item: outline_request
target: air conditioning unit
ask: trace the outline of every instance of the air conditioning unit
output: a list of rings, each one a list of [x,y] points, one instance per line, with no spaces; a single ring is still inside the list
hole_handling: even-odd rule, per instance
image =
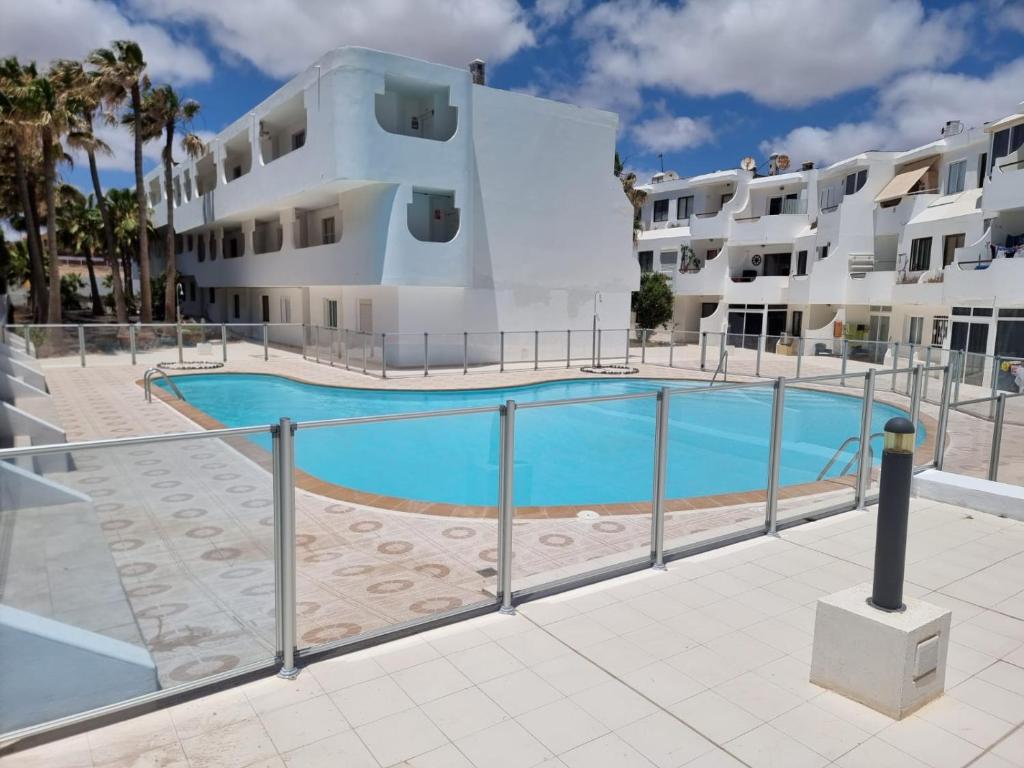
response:
[[[940,132],[941,137],[945,138],[957,135],[963,132],[964,128],[963,123],[958,120],[951,120],[946,122]]]

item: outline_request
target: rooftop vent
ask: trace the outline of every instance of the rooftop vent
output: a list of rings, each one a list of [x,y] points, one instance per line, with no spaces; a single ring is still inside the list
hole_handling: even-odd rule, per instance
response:
[[[963,132],[964,128],[963,123],[958,120],[950,120],[945,123],[940,132],[941,137],[944,138],[958,135]]]
[[[471,75],[472,83],[478,85],[485,85],[486,83],[485,62],[480,59],[475,59],[469,63],[468,68]]]
[[[801,171],[808,171],[814,169],[815,163],[812,161],[804,161],[801,165]]]

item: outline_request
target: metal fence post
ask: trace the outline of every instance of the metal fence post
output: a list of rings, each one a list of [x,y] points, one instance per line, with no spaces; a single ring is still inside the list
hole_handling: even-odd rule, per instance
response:
[[[602,333],[602,329],[598,329],[597,332],[596,355],[596,364],[599,368],[601,365],[601,359]]]
[[[654,454],[653,498],[652,511],[651,550],[652,568],[665,571],[664,554],[665,501],[667,473],[667,449],[669,425],[670,387],[664,387],[657,393]]]
[[[755,376],[760,378],[761,372],[762,350],[768,337],[759,335],[757,338],[756,361],[755,366]]]
[[[924,377],[922,387],[922,399],[927,402],[930,373],[927,369],[931,367],[931,347],[925,347],[925,366]]]
[[[647,329],[641,329],[641,362],[642,364],[646,362],[646,349],[647,333]]]
[[[278,555],[275,559],[277,573],[276,588],[280,610],[281,668],[277,676],[292,680],[299,674],[295,664],[296,630],[295,539],[294,435],[294,426],[289,418],[282,416],[273,437],[277,444],[275,474],[277,475],[275,505],[275,539]]]
[[[362,370],[363,375],[367,373],[368,355],[368,344],[370,337],[370,333],[364,333],[363,336]]]
[[[625,365],[629,366],[630,354],[630,330],[627,328],[625,332]]]
[[[346,329],[344,332],[344,361],[346,370],[350,370],[350,348],[351,346],[348,339],[348,332]]]
[[[514,500],[514,478],[515,420],[516,404],[514,400],[507,400],[500,412],[499,490],[499,553],[498,592],[501,597],[501,614],[515,614],[512,602],[512,572]]]
[[[567,330],[566,335],[567,342],[566,351],[566,367],[567,369],[571,367],[571,330]]]
[[[387,379],[386,356],[386,332],[381,332],[381,361],[382,379]]]
[[[463,336],[463,373],[465,376],[468,372],[468,332],[464,331]]]
[[[704,371],[706,363],[707,339],[707,332],[702,332],[701,335],[700,360],[700,369]]]
[[[674,328],[669,329],[669,367],[672,368],[673,367],[674,353]]]
[[[269,357],[268,342],[269,344],[268,333],[268,327],[267,323],[263,323],[262,327],[263,345],[264,360],[268,361]]]
[[[328,360],[330,366],[334,368],[334,356],[336,328],[329,328]],[[382,346],[382,365],[383,367],[384,354],[383,343]]]
[[[899,350],[900,344],[897,342],[893,342],[893,353],[891,391],[896,393],[897,377],[897,372],[899,365]]]
[[[947,366],[944,374],[938,418],[935,446],[934,464],[936,469],[941,470],[943,465],[951,394],[952,394],[951,369]]]
[[[995,411],[993,425],[992,441],[988,472],[988,480],[997,482],[999,466],[1002,435],[1005,412],[1005,408],[1006,392],[999,392],[996,399]]]
[[[424,354],[424,376],[428,376],[429,370],[429,336],[428,332],[424,332],[424,340],[423,344]]]
[[[227,325],[222,323],[221,326],[222,361],[226,363],[228,360],[228,348]]]
[[[723,360],[725,357],[726,337],[726,333],[719,333],[719,360],[716,366],[721,365]]]
[[[539,369],[539,330],[534,330],[534,369],[535,371]]]
[[[962,351],[950,350],[947,364],[953,367],[953,375],[954,393],[952,397],[952,402],[958,402],[960,398],[960,388],[962,377],[964,354]]]
[[[989,419],[994,419],[995,401],[998,391],[999,357],[998,355],[993,355],[993,362],[991,368],[991,382],[990,386],[992,399],[990,402]]]
[[[782,442],[784,422],[785,378],[781,376],[775,379],[773,391],[771,431],[769,437],[769,450],[765,526],[767,535],[777,535],[777,519],[779,492],[780,470],[782,455]]]
[[[924,375],[923,365],[919,363],[911,370],[910,401],[910,421],[916,426],[919,421],[922,396],[922,378]]]
[[[86,360],[85,341],[84,326],[80,323],[77,330],[78,332],[78,341],[81,367],[86,367]]]
[[[129,342],[132,366],[136,364],[137,350],[136,327],[133,325],[129,325]]]
[[[801,370],[803,353],[804,341],[803,337],[798,337],[796,347],[797,354],[796,365],[796,378],[799,379],[801,375]]]
[[[864,382],[858,465],[858,471],[856,479],[855,505],[858,510],[866,507],[872,469],[871,430],[875,384],[875,370],[870,368],[866,372]]]
[[[314,330],[315,362],[318,363],[320,362],[320,348],[319,329],[319,325],[314,326]]]
[[[499,372],[504,372],[504,331],[499,331]]]
[[[846,377],[848,361],[848,340],[843,337],[841,345],[841,386],[846,386]]]
[[[32,325],[25,325],[25,353],[30,355],[30,341],[32,329]]]
[[[908,368],[913,369],[916,363],[916,347],[912,342],[909,346],[907,366]],[[912,383],[910,372],[907,375],[907,392],[909,395]]]
[[[178,360],[179,364],[183,362],[183,349],[182,328],[179,322],[176,326],[177,346]]]

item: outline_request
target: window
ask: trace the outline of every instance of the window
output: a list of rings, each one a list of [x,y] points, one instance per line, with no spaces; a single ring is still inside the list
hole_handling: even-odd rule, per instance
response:
[[[963,192],[965,183],[966,165],[966,160],[960,160],[949,165],[947,172],[947,180],[945,194],[955,194]]]
[[[321,244],[330,244],[335,242],[335,220],[333,216],[321,220]]]
[[[306,135],[306,130],[301,130],[291,135],[291,148],[293,151],[304,146]]]
[[[291,323],[291,303],[289,297],[280,297],[280,322],[285,323]]]
[[[908,268],[910,272],[926,271],[929,269],[932,243],[932,237],[926,237],[922,238],[916,238],[912,241],[910,258]]]
[[[845,195],[852,195],[859,191],[866,183],[867,175],[867,169],[863,169],[848,175],[845,180]]]
[[[720,200],[720,207],[724,207],[728,202],[730,202],[733,197],[733,192],[728,192],[721,195]]]
[[[782,213],[783,199],[781,196],[770,198],[767,213],[767,215],[778,215]]]
[[[338,328],[338,304],[337,300],[329,299],[325,299],[324,315],[325,319],[325,326],[329,328]]]
[[[240,319],[240,298],[239,294],[233,294],[233,315],[234,319]]]
[[[948,316],[938,316],[933,319],[932,335],[931,344],[935,347],[943,347],[948,331],[949,320]]]
[[[261,295],[261,312],[262,322],[266,323],[270,322],[270,304],[268,295]]]
[[[956,249],[964,246],[965,242],[965,233],[946,235],[943,240],[943,268],[953,263]]]
[[[721,249],[715,248],[707,248],[705,255],[705,261],[709,261],[717,257]]]
[[[802,336],[802,326],[803,312],[799,310],[795,310],[792,314],[791,329],[791,336],[798,337]]]
[[[180,254],[183,250],[183,238],[180,234],[176,234],[174,238],[174,249],[176,254]]]
[[[372,299],[360,299],[358,303],[358,323],[360,332],[369,334],[373,332],[372,315]]]
[[[237,179],[241,177],[242,173],[242,165],[235,165],[232,170],[232,180]]]
[[[648,273],[653,271],[653,251],[643,251],[638,253],[638,259],[642,273]]]
[[[198,237],[197,250],[197,255],[198,261],[203,262],[206,258],[206,236],[205,234]]]
[[[211,286],[208,290],[208,304],[216,304],[216,289]]]
[[[994,168],[997,160],[1008,154],[1009,150],[1010,136],[1010,129],[1004,129],[996,133],[993,138],[991,162],[991,167]]]
[[[670,251],[662,251],[659,255],[659,270],[664,274],[671,276],[675,271],[677,259],[677,251],[672,250]]]
[[[691,218],[693,211],[693,196],[686,196],[677,198],[677,220],[685,220]]]
[[[189,252],[193,251],[193,236],[189,234],[186,238],[186,248]]]
[[[818,247],[818,256],[819,260],[823,260],[827,258],[829,254],[829,243]]]
[[[665,199],[666,200],[656,200],[653,204],[653,222],[663,222],[668,220],[668,214],[669,200]]]
[[[189,282],[189,302],[196,302],[196,282]]]
[[[808,251],[802,250],[797,253],[797,268],[796,275],[807,275],[807,263]]]
[[[1015,153],[1024,143],[1024,124],[1015,125],[1011,130],[1011,134],[1009,144],[1009,153]]]
[[[229,249],[228,258],[237,258],[239,255],[238,241],[236,237],[232,237],[229,241]]]
[[[983,185],[987,167],[987,153],[982,153],[979,160],[977,174],[977,187],[979,188],[983,187]]]
[[[911,317],[908,338],[908,342],[911,344],[920,344],[921,342],[923,325],[923,317]]]

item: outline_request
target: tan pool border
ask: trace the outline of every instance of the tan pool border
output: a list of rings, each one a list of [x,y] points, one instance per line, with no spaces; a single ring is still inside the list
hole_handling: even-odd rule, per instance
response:
[[[295,467],[295,485],[308,492],[335,500],[388,510],[438,516],[466,518],[497,518],[497,506],[446,504],[367,493],[319,479]],[[588,505],[516,506],[516,516],[525,519],[540,519],[575,517],[581,509],[591,510],[602,516],[651,514],[650,500],[630,503]],[[700,510],[766,502],[766,489],[744,492],[672,499],[665,500],[670,512]],[[783,500],[818,494],[852,487],[856,481],[854,474],[836,478],[781,487],[779,496]],[[154,395],[205,430],[226,429],[225,425],[197,408],[159,387],[152,387]],[[272,471],[270,452],[244,437],[227,437],[222,439],[266,471]],[[275,376],[308,385],[338,389],[371,389],[384,392],[454,392],[460,389],[392,389],[323,384],[284,374],[255,373],[251,375]],[[937,420],[921,413],[920,418],[927,428],[925,440],[915,451],[915,462],[921,464],[930,462],[934,455],[934,442]],[[539,383],[579,380],[574,377],[511,385],[524,387]],[[473,387],[474,390],[509,388],[505,386]],[[701,381],[697,379],[669,378],[661,381]],[[855,398],[851,393],[831,392],[838,395]],[[144,386],[143,379],[137,379],[136,384]]]

